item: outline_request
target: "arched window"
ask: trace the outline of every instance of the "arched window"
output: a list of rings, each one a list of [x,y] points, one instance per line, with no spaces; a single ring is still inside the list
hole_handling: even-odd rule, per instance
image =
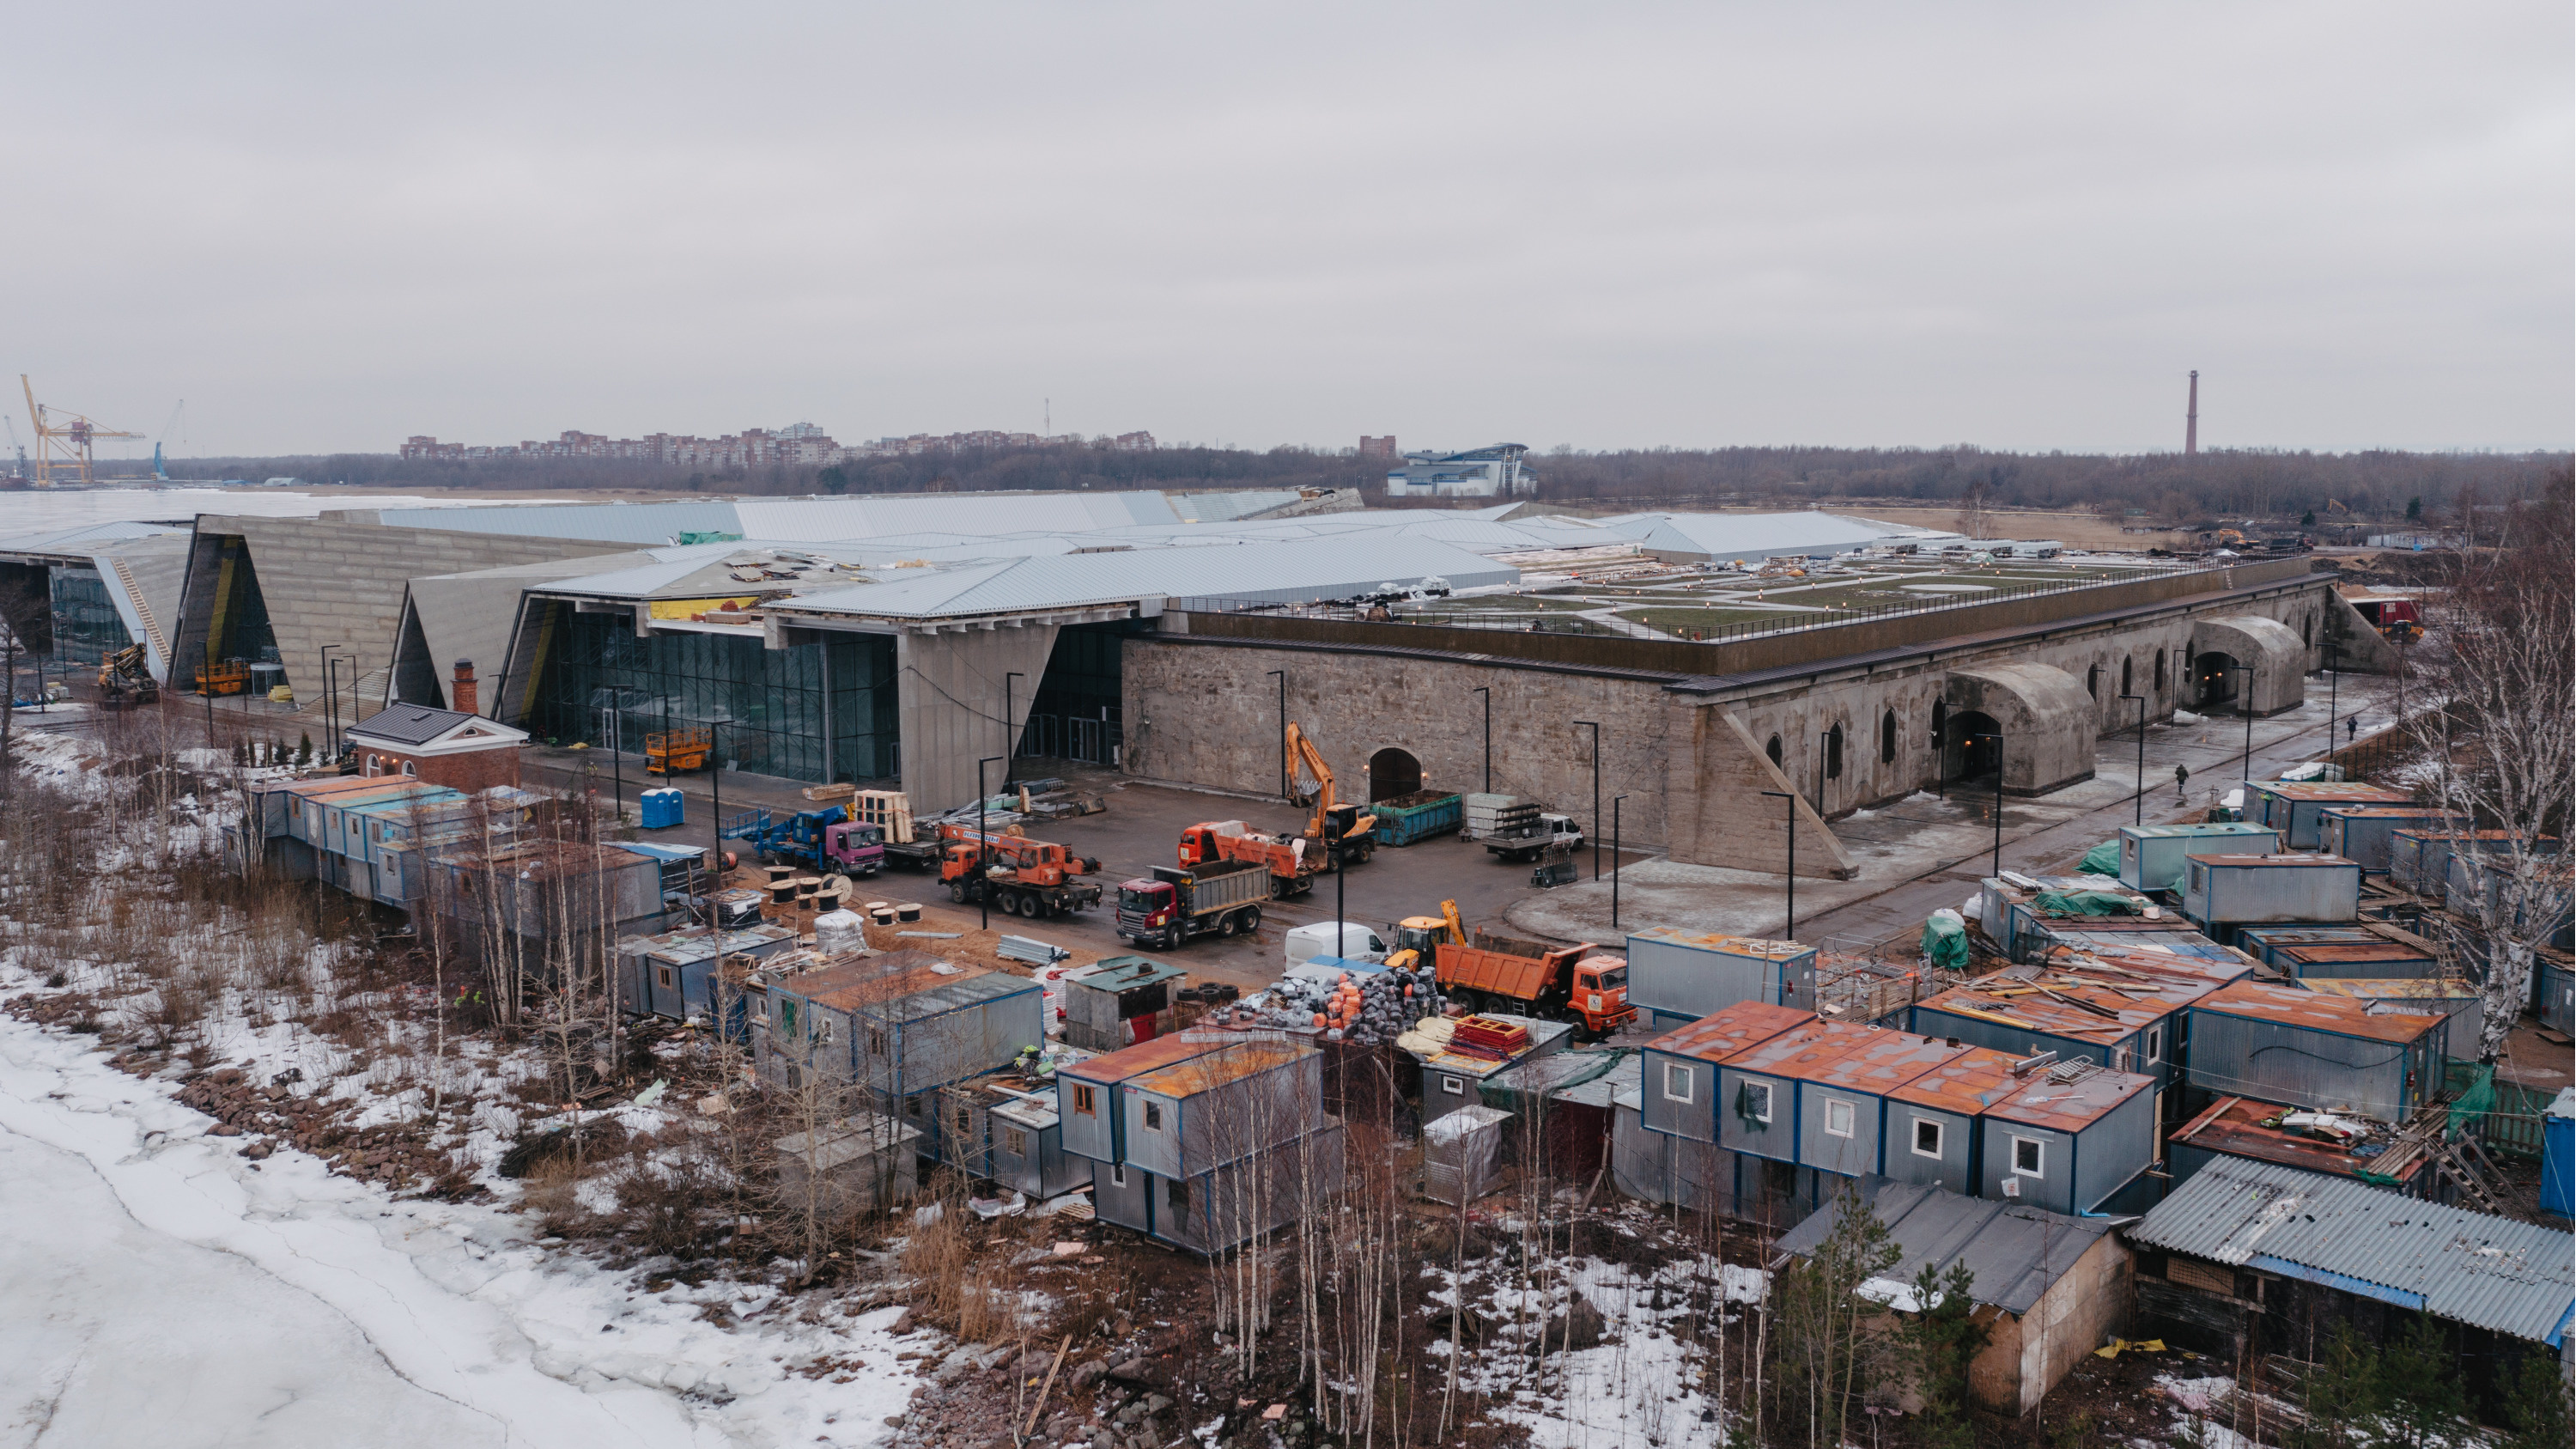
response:
[[[2302,624],[2302,639],[2304,647],[2313,647],[2313,641],[2314,615],[2303,617]]]
[[[1765,750],[1771,763],[1776,767],[1783,765],[1783,750],[1781,737],[1775,733],[1770,738]]]
[[[2126,695],[2134,695],[2133,680],[2134,657],[2124,657],[2122,662],[2121,683],[2121,694]]]
[[[416,770],[412,761],[404,761],[402,767],[402,772],[405,777],[416,777]]]
[[[2159,648],[2154,655],[2154,687],[2160,693],[2164,690],[2166,683],[2166,658],[2163,650]]]
[[[2086,678],[2086,686],[2088,695],[2098,700],[2098,688],[2102,671],[2100,665],[2096,664],[2089,667]]]
[[[371,753],[365,757],[363,775],[370,777],[378,775],[381,767],[379,757]]]
[[[1881,726],[1880,757],[1883,763],[1893,763],[1896,757],[1898,728],[1897,714],[1891,708],[1884,713]]]
[[[1842,724],[1838,722],[1829,729],[1826,738],[1826,775],[1828,779],[1839,779],[1843,771],[1845,734]]]

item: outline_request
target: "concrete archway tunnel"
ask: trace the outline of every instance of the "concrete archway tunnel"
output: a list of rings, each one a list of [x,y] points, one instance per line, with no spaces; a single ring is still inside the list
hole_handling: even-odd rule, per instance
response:
[[[2042,794],[2091,778],[2095,772],[2096,706],[2080,681],[2063,670],[2039,664],[2013,664],[1951,673],[1944,686],[1943,766],[1945,778],[1960,779],[2000,770],[2004,793],[2028,796]]]

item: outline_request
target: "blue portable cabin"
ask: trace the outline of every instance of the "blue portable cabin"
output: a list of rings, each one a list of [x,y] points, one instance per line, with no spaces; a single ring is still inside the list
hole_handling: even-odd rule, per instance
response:
[[[2467,817],[2438,807],[2411,804],[2403,805],[2341,805],[2322,810],[2319,848],[2325,853],[2356,861],[2370,874],[2385,875],[2391,872],[2395,834],[2399,831],[2448,830],[2466,827],[2471,823]]]
[[[2474,1056],[2484,1023],[2484,991],[2472,982],[2431,977],[2425,978],[2362,977],[2342,978],[2307,974],[2298,983],[2304,989],[2357,1001],[2365,1006],[2414,1015],[2438,1015],[2450,1018],[2448,1042],[2463,1054]]]
[[[2240,981],[2200,999],[2191,1009],[2188,1081],[2196,1094],[2249,1096],[2308,1109],[2355,1114],[2401,1125],[2442,1089],[2450,1020],[2445,1016],[2376,1012],[2348,998],[2260,982]]]
[[[1962,1050],[1887,1094],[1883,1175],[1902,1182],[1929,1184],[1972,1197],[1978,1190],[1982,1165],[1980,1120],[1986,1109],[2019,1088],[2022,1076],[2013,1070],[2016,1059],[2008,1054],[1962,1043]]]
[[[1817,1020],[1815,1013],[1766,1003],[1742,1001],[1651,1040],[1641,1050],[1640,1125],[1649,1132],[1712,1143],[1718,1140],[1722,1107],[1719,1101],[1719,1065],[1732,1056]]]
[[[2150,1206],[2152,1181],[2144,1176],[2159,1154],[2154,1080],[2144,1075],[2099,1069],[2088,1063],[2062,1061],[2029,1071],[2015,1090],[1988,1106],[1980,1120],[1980,1196],[1992,1199],[2012,1197],[2028,1205],[2069,1213],[2099,1213],[2126,1189],[2149,1199],[2122,1207]]]
[[[1684,931],[1668,926],[1629,933],[1626,952],[1629,965],[1628,1002],[1640,1011],[1643,1025],[1660,1030],[1685,1025],[1743,1001],[1811,1011],[1816,1007],[1817,948],[1797,942]]]
[[[1421,1081],[1418,1121],[1425,1125],[1462,1107],[1478,1104],[1485,1088],[1515,1074],[1526,1064],[1564,1051],[1572,1039],[1574,1024],[1493,1012],[1479,1013],[1479,1020],[1519,1025],[1527,1035],[1527,1047],[1507,1058],[1465,1053],[1445,1047],[1419,1060]]]
[[[2564,1218],[2576,1217],[2576,1087],[2563,1088],[2546,1111],[2543,1122],[2543,1170],[2539,1201],[2542,1211]]]
[[[2443,897],[2447,911],[2474,919],[2501,919],[2510,914],[2512,928],[2518,932],[2529,929],[2528,918],[2535,914],[2528,895],[2516,896],[2511,890],[2516,865],[2509,859],[2494,856],[2483,860],[2455,849],[2450,857]],[[2538,932],[2550,946],[2563,951],[2576,945],[2576,933],[2571,933],[2571,924],[2576,924],[2576,914],[2562,904],[2555,922]],[[2552,862],[2532,862],[2529,868],[2535,871],[2566,870]],[[2565,890],[2563,884],[2555,891],[2540,887],[2538,894],[2549,895]],[[2507,900],[2516,902],[2508,913]]]
[[[881,1108],[924,1133],[924,1153],[936,1157],[941,1150],[932,1096],[940,1087],[1012,1064],[1024,1048],[1043,1044],[1042,986],[1034,980],[971,966],[961,967],[918,952],[898,952],[785,978],[768,988],[772,1042],[811,1055],[813,1069],[863,1087]]]
[[[1868,1027],[1817,1019],[1734,1053],[1718,1065],[1718,1146],[1731,1155],[1729,1193],[1739,1215],[1767,1219],[1809,1211],[1830,1195],[1834,1174],[1822,1175],[1802,1160],[1801,1083],[1841,1056],[1860,1050],[1880,1033]]]
[[[792,948],[797,938],[792,928],[763,925],[750,928],[720,931],[705,927],[621,939],[617,944],[615,981],[619,1009],[625,1014],[684,1021],[699,1013],[712,1019],[718,1009],[717,986],[722,961],[737,954],[761,962]]]
[[[2275,781],[2247,782],[2247,819],[2282,832],[2282,844],[2290,850],[2315,850],[2320,847],[2322,819],[2326,809],[2356,805],[2410,805],[2414,800],[2409,792],[2357,782]]]
[[[2363,873],[2358,864],[2335,857],[2310,854],[2256,855],[2199,854],[2187,856],[2181,911],[2215,941],[2232,945],[2235,931],[2243,925],[2348,922],[2358,920]]]
[[[1144,1232],[1202,1255],[1219,1253],[1317,1208],[1343,1180],[1344,1127],[1322,1111],[1323,1054],[1305,1041],[1237,1036],[1220,1049],[1132,1078],[1121,1095],[1125,1149],[1123,1177],[1141,1180]]]
[[[2274,853],[2280,849],[2280,833],[2268,826],[2245,822],[2218,822],[2152,826],[2134,825],[2117,829],[2121,883],[2138,891],[2159,892],[2176,889],[2183,873],[2183,856],[2194,852],[2229,851],[2248,854]]]
[[[2171,1082],[2184,1033],[2183,1013],[2192,1002],[2220,988],[2216,979],[2138,973],[2074,983],[2054,972],[2042,972],[2055,996],[2035,991],[2019,995],[2029,984],[1997,976],[1946,990],[1913,1006],[1910,1016],[1911,1029],[2024,1058],[2056,1051],[2062,1060],[2085,1060],[2102,1067],[2143,1074],[2159,1086]]]
[[[1931,1071],[1978,1049],[1900,1030],[1873,1029],[1873,1038],[1811,1070],[1799,1071],[1799,1160],[1804,1167],[1846,1179],[1884,1172],[1892,1147],[1890,1096]]]

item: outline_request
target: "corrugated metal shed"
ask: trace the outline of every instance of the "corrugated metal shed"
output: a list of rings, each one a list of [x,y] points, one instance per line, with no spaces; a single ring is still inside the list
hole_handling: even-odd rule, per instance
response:
[[[2250,981],[2235,983],[2194,1003],[2200,1011],[2396,1044],[2412,1043],[2440,1024],[2443,1017],[2394,1013],[2376,1013],[2351,998],[2320,994],[2314,991]]]
[[[1945,1272],[1952,1262],[1964,1262],[1973,1275],[1971,1298],[2018,1316],[2027,1313],[2111,1229],[2108,1221],[2072,1217],[2025,1206],[1967,1197],[1925,1184],[1902,1183],[1869,1174],[1856,1179],[1853,1187],[1883,1224],[1904,1256],[1877,1281],[1909,1285],[1926,1265]],[[1831,1204],[1802,1221],[1776,1242],[1777,1251],[1804,1256],[1814,1253],[1830,1234],[1840,1207]]]
[[[2558,1347],[2576,1307],[2576,1240],[2569,1233],[2403,1196],[2286,1166],[2230,1158],[2211,1162],[2124,1232],[2133,1243],[2344,1288],[2454,1321]]]

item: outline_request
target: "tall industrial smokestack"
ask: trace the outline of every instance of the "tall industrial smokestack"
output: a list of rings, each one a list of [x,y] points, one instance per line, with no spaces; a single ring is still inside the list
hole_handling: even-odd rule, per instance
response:
[[[2197,370],[2192,370],[2189,375],[2190,379],[2187,412],[2185,454],[2190,457],[2197,454]]]

